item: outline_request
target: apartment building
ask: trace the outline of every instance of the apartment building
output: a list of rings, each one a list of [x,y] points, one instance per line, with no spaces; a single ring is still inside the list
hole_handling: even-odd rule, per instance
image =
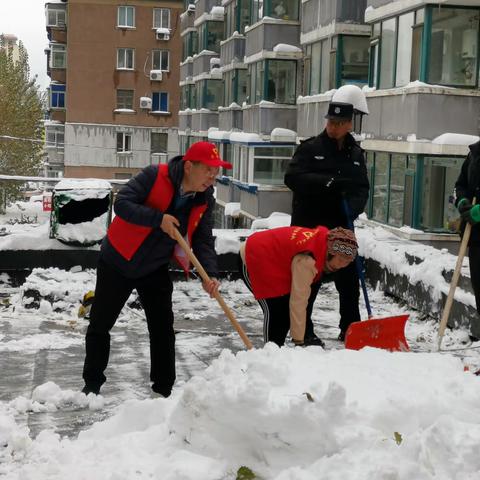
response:
[[[233,224],[247,227],[253,218],[268,216],[273,211],[290,212],[291,193],[283,185],[284,171],[298,141],[320,133],[324,125],[324,116],[335,89],[348,83],[364,88],[370,113],[355,127],[365,149],[372,189],[366,213],[373,220],[395,227],[407,226],[433,234],[449,232],[457,215],[453,203],[453,186],[468,148],[479,136],[479,66],[478,49],[480,0],[198,0],[193,4],[185,1],[181,27],[184,46],[180,73],[182,94],[179,128],[181,151],[195,139],[206,138],[217,143],[223,156],[234,164],[234,169],[217,181],[218,224],[232,225],[222,210],[231,211],[229,204],[239,204],[234,210],[241,216]],[[208,28],[199,29],[205,21],[214,20],[220,23],[222,7],[224,28],[220,43],[206,44]],[[208,79],[218,85],[220,72],[223,85],[223,96],[213,87],[206,90],[209,99],[216,99],[212,104],[205,103],[200,81]]]
[[[17,62],[19,59],[19,47],[17,42],[18,38],[13,34],[2,33],[0,36],[0,50],[4,51],[8,54],[12,56],[13,61]]]
[[[59,0],[45,3],[47,31],[50,44],[46,52],[51,83],[49,89],[49,119],[46,123],[46,141],[50,174],[72,177],[90,177],[114,179],[129,178],[146,165],[166,162],[168,158],[178,153],[179,70],[181,43],[179,24],[183,8],[181,0],[156,1],[152,0]]]

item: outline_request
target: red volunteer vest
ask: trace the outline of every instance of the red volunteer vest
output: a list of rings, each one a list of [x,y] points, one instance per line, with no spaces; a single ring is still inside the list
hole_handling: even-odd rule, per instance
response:
[[[112,245],[126,260],[130,260],[153,229],[154,228],[139,225],[128,222],[116,215],[106,232],[109,240]],[[168,165],[159,165],[157,177],[153,186],[144,204],[162,212],[166,211],[172,200],[174,193],[174,188],[168,175]],[[187,230],[187,240],[190,245],[191,241],[194,232],[203,214],[207,208],[207,204],[202,204],[192,208],[189,216]],[[188,258],[177,243],[173,256],[184,270],[188,273],[189,267],[189,263]]]
[[[255,233],[249,236],[246,242],[245,253],[245,260],[253,292],[256,299],[279,297],[290,293],[292,277],[291,272],[291,262],[293,257],[302,252],[311,252],[315,259],[315,265],[318,271],[315,282],[322,276],[327,250],[327,240],[328,228],[320,227],[313,229],[291,226],[293,227],[282,227]]]

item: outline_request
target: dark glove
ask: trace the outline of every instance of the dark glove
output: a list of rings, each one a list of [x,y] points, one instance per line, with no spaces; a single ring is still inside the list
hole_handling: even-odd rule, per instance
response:
[[[465,198],[463,198],[458,202],[457,207],[458,210],[461,215],[466,212],[470,210],[472,207],[472,205],[469,199]]]
[[[464,210],[461,214],[462,219],[467,222],[468,222],[473,225],[479,223],[480,221],[480,204],[473,206],[472,207],[470,203],[470,208]]]

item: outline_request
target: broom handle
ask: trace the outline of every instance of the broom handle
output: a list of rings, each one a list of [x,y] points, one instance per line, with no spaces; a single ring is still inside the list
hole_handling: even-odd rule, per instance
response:
[[[214,295],[215,298],[233,326],[239,334],[245,345],[249,350],[253,348],[253,345],[236,319],[230,308],[228,307],[220,293],[217,291]],[[181,235],[179,231],[175,227],[175,236],[177,241],[185,252],[205,283],[211,281],[209,276],[200,263],[187,243]]]
[[[358,276],[359,277],[362,290],[369,319],[372,318],[372,311],[370,303],[366,286],[365,276],[362,262],[359,255],[357,254],[355,261],[356,268]],[[351,218],[349,205],[344,195],[342,199],[344,211],[346,216],[348,228],[353,232],[355,232],[353,223]]]
[[[442,341],[453,303],[455,290],[457,286],[461,271],[461,269],[466,252],[471,232],[472,225],[468,222],[467,223],[460,246],[454,273],[451,282],[449,291],[443,312],[439,328],[438,337],[438,350],[440,350]],[[476,202],[476,199],[474,196],[472,203],[473,206]]]

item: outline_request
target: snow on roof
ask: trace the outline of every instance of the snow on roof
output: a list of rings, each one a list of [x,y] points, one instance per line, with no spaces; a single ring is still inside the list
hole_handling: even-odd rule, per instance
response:
[[[432,144],[447,145],[459,145],[468,146],[474,144],[480,140],[480,136],[462,134],[454,133],[445,133],[438,136],[432,140]]]
[[[274,212],[267,218],[263,218],[257,219],[253,221],[251,226],[252,230],[265,229],[269,229],[279,227],[290,226],[291,220],[291,215],[281,212]]]
[[[224,8],[223,6],[213,6],[210,12],[211,15],[220,16],[223,18],[225,9]]]
[[[293,45],[281,43],[276,45],[275,45],[273,49],[274,52],[285,52],[289,53],[294,52],[302,52],[301,48],[298,47]]]
[[[256,133],[236,132],[232,132],[230,135],[230,141],[234,143],[259,143],[263,142],[263,139]]]
[[[208,139],[211,140],[227,140],[230,138],[231,132],[232,131],[228,131],[214,130],[209,129],[208,134]]]
[[[99,179],[64,179],[59,182],[55,185],[55,190],[67,190],[100,189],[104,189],[111,190],[111,185],[108,181]]]
[[[225,204],[225,208],[224,213],[225,216],[238,217],[241,209],[240,204],[240,202],[230,202]]]
[[[295,131],[283,128],[277,127],[272,130],[270,135],[271,141],[277,141],[295,142],[296,140],[297,134]]]
[[[161,34],[166,34],[166,35],[170,34],[170,28],[160,27],[156,29],[156,33]]]

